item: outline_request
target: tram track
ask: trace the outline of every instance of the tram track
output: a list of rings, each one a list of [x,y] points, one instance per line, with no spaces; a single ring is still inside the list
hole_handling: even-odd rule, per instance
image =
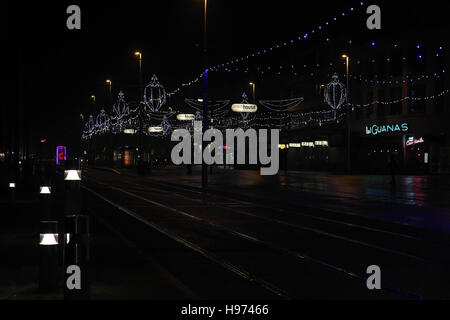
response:
[[[253,235],[222,226],[205,220],[193,215],[169,206],[165,204],[152,200],[147,197],[137,194],[140,190],[133,190],[132,186],[128,185],[126,190],[131,190],[131,192],[122,190],[120,188],[116,187],[107,186],[130,197],[149,203],[149,204],[159,206],[161,209],[168,210],[176,214],[182,215],[187,218],[196,221],[225,232],[235,237],[238,237],[243,240],[252,242],[255,244],[264,246],[267,249],[274,250],[281,254],[287,255],[319,266],[332,271],[344,274],[348,277],[355,279],[361,282],[365,281],[365,277],[357,272],[349,271],[347,269],[328,262],[313,258],[303,253],[300,253],[294,250],[279,246],[270,242],[265,241]],[[393,293],[399,294],[399,293],[405,297],[414,298],[420,298],[420,295],[409,293],[394,286],[389,286],[384,283],[383,288]],[[147,192],[156,192],[157,190],[146,187]],[[140,187],[138,183],[136,187]]]

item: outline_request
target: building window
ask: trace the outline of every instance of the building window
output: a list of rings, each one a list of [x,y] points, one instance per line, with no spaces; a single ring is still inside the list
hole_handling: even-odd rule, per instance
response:
[[[366,96],[366,100],[365,102],[366,104],[370,104],[365,108],[366,110],[366,117],[368,117],[368,118],[372,116],[374,112],[374,104],[372,103],[373,101],[373,88],[369,88],[366,92],[367,92]]]
[[[393,115],[400,115],[402,112],[402,100],[401,102],[402,96],[402,88],[400,87],[390,88],[390,101],[396,101],[396,102],[391,104],[390,107],[390,114]]]
[[[377,117],[384,117],[386,113],[386,105],[382,103],[378,103],[377,106]],[[379,101],[385,101],[386,99],[386,90],[382,89],[384,88],[379,88],[378,91]]]
[[[424,85],[419,85],[412,87],[410,90],[410,96],[408,112],[412,114],[420,113],[424,113],[425,111],[426,104],[426,100],[422,99],[426,96],[426,89]],[[421,100],[416,100],[419,99]]]
[[[442,112],[444,112],[445,106],[445,100],[446,96],[445,94],[443,95],[434,99],[435,111],[439,113]],[[441,93],[445,90],[445,86],[444,79],[443,80],[442,78],[435,82],[435,90],[434,94],[437,95]]]

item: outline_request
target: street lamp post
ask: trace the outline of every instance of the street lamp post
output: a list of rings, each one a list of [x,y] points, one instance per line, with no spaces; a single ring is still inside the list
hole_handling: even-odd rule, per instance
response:
[[[204,21],[203,44],[203,49],[204,71],[204,88],[203,123],[203,129],[202,127],[203,134],[208,128],[208,96],[208,80],[207,57],[207,0],[204,0]],[[207,189],[208,181],[208,177],[207,166],[203,159],[202,162],[202,187]],[[203,141],[202,154],[207,145],[205,141]]]
[[[250,81],[249,85],[252,86],[253,101],[254,105],[256,103],[255,96],[255,83],[251,82]]]
[[[112,100],[112,81],[109,79],[107,79],[106,82],[107,85],[109,90],[109,96]]]
[[[347,116],[346,115],[347,121],[347,173],[350,174],[351,172],[351,155],[350,146],[351,140],[350,138],[351,134],[350,122],[351,118],[350,114],[351,112],[351,108],[349,102],[349,91],[350,93],[349,86],[349,56],[343,53],[342,57],[346,62],[346,86],[347,90],[346,94]]]
[[[90,146],[89,150],[90,154],[89,153],[88,158],[90,158],[92,162],[92,165],[90,162],[89,165],[95,167],[96,150],[96,146],[97,140],[96,141],[96,137],[95,133],[92,139],[93,139],[93,147],[92,149],[91,138],[89,141]],[[97,116],[98,111],[97,109],[96,100],[96,96],[92,94],[90,98],[92,99],[94,106],[94,117]],[[91,155],[93,152],[93,158],[92,155]],[[95,122],[95,117],[94,120]]]
[[[111,131],[110,140],[109,138],[110,152],[109,156],[110,158],[110,164],[112,169],[114,166],[114,136]],[[112,82],[109,78],[108,80],[107,78],[106,83],[108,85],[109,93],[109,100],[111,107],[112,110],[113,108],[112,87]]]
[[[143,174],[142,159],[142,138],[143,140],[142,133],[143,127],[142,120],[142,106],[143,105],[139,104],[139,111],[138,115],[139,119],[139,123],[138,144],[138,148],[137,152],[138,158],[138,174]],[[143,87],[142,66],[142,52],[138,51],[137,51],[133,54],[138,58],[139,84],[139,92],[141,98],[143,95]]]

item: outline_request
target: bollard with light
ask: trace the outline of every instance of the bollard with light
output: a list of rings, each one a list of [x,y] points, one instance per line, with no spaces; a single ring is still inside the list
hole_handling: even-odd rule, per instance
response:
[[[14,182],[10,182],[9,185],[9,189],[8,187],[9,193],[8,191],[9,197],[9,201],[11,202],[15,202],[16,200],[16,183]]]
[[[66,233],[65,237],[64,264],[64,299],[69,300],[82,300],[89,299],[90,293],[90,274],[89,270],[90,256],[90,247],[89,240],[90,236],[89,217],[84,215],[65,216],[65,227]]]
[[[39,197],[41,209],[41,218],[49,220],[50,218],[51,220],[51,187],[49,186],[41,186],[40,188]]]
[[[58,250],[59,239],[58,228],[58,221],[41,221],[39,228],[39,251],[40,255],[39,274],[39,292],[49,292],[57,288],[60,271],[59,273]]]
[[[65,216],[76,214],[80,213],[81,209],[81,196],[80,183],[82,179],[82,173],[81,175],[80,165],[79,161],[74,160],[70,161],[67,161],[64,173],[65,194],[64,213]]]

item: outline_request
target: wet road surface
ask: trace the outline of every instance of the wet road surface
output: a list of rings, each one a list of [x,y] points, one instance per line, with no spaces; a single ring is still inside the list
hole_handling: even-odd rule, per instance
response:
[[[427,232],[408,227],[361,218],[353,215],[336,215],[307,206],[287,204],[281,206],[263,202],[247,201],[227,195],[209,193],[205,194],[193,188],[186,188],[188,178],[178,177],[178,186],[161,181],[164,175],[140,178],[132,172],[123,171],[119,173],[91,170],[85,180],[85,187],[90,194],[151,227],[146,232],[159,232],[208,258],[211,263],[247,281],[249,286],[268,292],[269,296],[280,298],[389,299],[449,298],[450,278],[447,274],[450,265],[448,236],[437,232]],[[372,291],[366,288],[366,268],[371,265],[380,265],[382,272],[382,290]],[[237,183],[232,192],[241,191],[242,185],[255,183],[256,178]],[[220,275],[213,279],[202,276],[198,281],[219,281],[215,290],[221,291]],[[184,260],[178,260],[178,269],[190,268]],[[226,174],[217,174],[215,179],[234,180]],[[209,288],[198,295],[206,294],[215,289]],[[165,181],[173,182],[177,179],[175,175]],[[173,261],[177,261],[176,252],[173,252]],[[325,203],[330,195],[324,194]],[[298,195],[296,200],[303,199]]]

